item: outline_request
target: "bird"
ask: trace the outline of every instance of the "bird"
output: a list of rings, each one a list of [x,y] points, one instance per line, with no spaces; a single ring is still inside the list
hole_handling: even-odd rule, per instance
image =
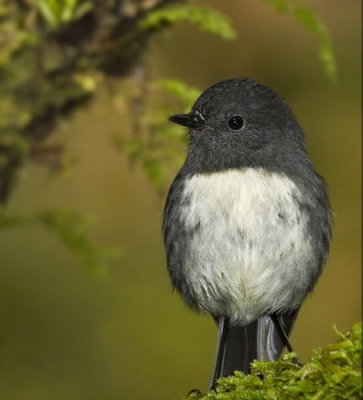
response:
[[[187,128],[188,146],[185,160],[170,187],[164,208],[162,228],[168,270],[173,287],[192,310],[210,314],[218,325],[217,355],[209,390],[214,390],[218,379],[240,371],[249,375],[253,360],[277,360],[285,348],[289,351],[293,350],[288,338],[303,301],[313,289],[327,260],[332,233],[332,213],[325,181],[316,171],[307,152],[304,132],[286,101],[277,93],[249,78],[233,78],[216,83],[203,92],[192,107],[190,113],[173,115],[168,120]]]

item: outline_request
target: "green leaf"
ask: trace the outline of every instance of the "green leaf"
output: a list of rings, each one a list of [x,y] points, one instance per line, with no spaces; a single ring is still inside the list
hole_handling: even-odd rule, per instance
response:
[[[118,249],[107,249],[94,245],[89,239],[87,233],[87,229],[93,221],[93,218],[89,216],[82,216],[74,212],[66,210],[53,210],[49,211],[45,211],[38,214],[37,218],[43,225],[47,229],[57,235],[62,242],[75,254],[80,258],[88,269],[94,272],[101,272],[109,259],[116,258],[120,255]]]
[[[51,29],[56,29],[56,28],[80,17],[85,13],[90,10],[93,6],[90,1],[74,0],[65,0],[61,1],[57,0],[35,0],[35,4],[38,9],[40,14]]]
[[[36,5],[41,15],[49,26],[55,28],[58,24],[58,20],[57,16],[56,11],[54,8],[53,3],[52,1],[40,0],[36,0]]]
[[[306,28],[314,33],[318,38],[320,42],[320,46],[319,55],[325,70],[329,78],[333,82],[335,82],[337,73],[336,67],[336,63],[330,36],[327,29],[316,13],[314,9],[303,4],[301,0],[262,0],[273,6],[278,12],[289,12]]]
[[[75,212],[67,210],[57,210],[52,210],[44,211],[34,215],[7,215],[4,211],[0,211],[0,229],[20,228],[32,225],[41,225],[58,237],[62,243],[74,253],[83,263],[86,268],[92,272],[100,273],[104,273],[106,264],[111,260],[121,257],[121,250],[117,248],[105,248],[94,244],[90,239],[87,230],[91,223],[93,222],[93,218],[89,216],[82,216]]]
[[[0,230],[19,227],[23,226],[30,223],[32,221],[29,217],[21,215],[7,215],[3,212],[0,211]]]
[[[199,96],[201,94],[201,90],[187,85],[183,82],[179,80],[173,79],[166,79],[159,81],[159,86],[164,90],[169,93],[173,95],[182,102],[185,108],[190,108]]]
[[[203,31],[215,34],[225,39],[234,39],[236,34],[229,21],[224,15],[212,9],[203,7],[198,7],[186,4],[182,4],[178,5],[174,5],[160,9],[150,13],[141,21],[139,25],[142,29],[151,30],[156,30],[161,28],[166,24],[174,24],[178,22],[189,22],[195,24]]]

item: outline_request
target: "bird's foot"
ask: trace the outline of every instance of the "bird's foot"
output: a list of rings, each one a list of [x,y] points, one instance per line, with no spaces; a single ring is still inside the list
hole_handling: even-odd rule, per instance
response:
[[[300,361],[298,357],[295,357],[291,359],[291,362],[296,365],[300,367],[303,367],[304,364]]]
[[[198,389],[191,389],[187,394],[186,398],[192,398],[196,399],[200,397],[204,396],[202,392]]]

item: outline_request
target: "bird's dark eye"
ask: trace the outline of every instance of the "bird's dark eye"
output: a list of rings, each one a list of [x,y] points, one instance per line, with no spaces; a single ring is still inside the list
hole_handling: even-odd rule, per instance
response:
[[[243,126],[244,122],[242,118],[243,117],[237,116],[232,116],[228,121],[228,125],[230,129],[235,130],[240,130]]]

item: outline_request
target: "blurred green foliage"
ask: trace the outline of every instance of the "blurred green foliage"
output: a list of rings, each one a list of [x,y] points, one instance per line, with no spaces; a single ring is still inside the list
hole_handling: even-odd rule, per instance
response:
[[[165,24],[173,24],[184,21],[192,23],[199,27],[203,31],[216,34],[224,39],[232,39],[236,38],[236,34],[227,18],[222,14],[212,9],[203,7],[198,7],[186,4],[182,4],[178,5],[173,5],[163,9],[155,11],[147,15],[140,23],[140,27],[147,29],[157,29]]]
[[[91,241],[89,237],[88,230],[89,226],[94,223],[94,218],[90,216],[84,216],[72,211],[59,209],[45,211],[32,215],[9,215],[4,212],[0,212],[0,230],[12,228],[23,228],[27,226],[40,225],[56,236],[67,247],[76,255],[79,257],[86,269],[93,273],[101,274],[105,273],[104,266],[111,260],[121,257],[121,250],[118,248],[107,248],[98,246]]]
[[[57,172],[64,164],[62,146],[47,145],[45,140],[53,131],[60,117],[66,117],[81,105],[90,100],[108,75],[114,75],[116,66],[119,77],[128,76],[131,65],[139,63],[139,57],[145,45],[145,38],[179,21],[191,21],[203,29],[231,39],[234,33],[226,18],[212,10],[184,5],[165,6],[170,2],[165,0],[157,1],[154,9],[142,1],[130,8],[130,3],[110,0],[103,2],[94,2],[82,0],[69,0],[61,2],[53,0],[30,0],[26,2],[2,0],[0,4],[0,80],[1,84],[0,103],[0,202],[6,203],[15,184],[18,170],[26,160],[38,162]],[[118,144],[130,157],[141,164],[152,182],[158,187],[163,187],[167,177],[166,171],[169,165],[181,161],[180,145],[184,136],[176,127],[169,128],[164,117],[172,112],[170,107],[166,104],[141,116],[141,123],[147,130],[147,134],[131,138],[119,137]],[[38,223],[57,235],[63,243],[82,259],[91,270],[98,268],[108,257],[110,252],[92,244],[86,233],[87,219],[74,213],[55,210],[31,216],[6,216],[5,212],[0,215],[0,229]],[[189,100],[185,107],[190,105],[195,93],[180,83],[178,93],[188,93]],[[172,84],[165,82],[164,86],[172,91]],[[160,139],[150,133],[155,131],[161,134]],[[120,5],[126,6],[120,12]]]
[[[184,131],[166,121],[166,117],[177,111],[187,111],[201,91],[179,81],[169,80],[137,83],[159,93],[160,101],[156,104],[148,104],[144,90],[138,98],[133,95],[129,96],[121,79],[129,76],[135,67],[143,63],[141,59],[150,37],[162,30],[179,22],[190,22],[204,31],[215,34],[224,39],[233,39],[236,35],[228,19],[217,11],[180,0],[161,0],[150,3],[146,0],[133,1],[47,0],[0,0],[0,203],[6,204],[15,185],[18,171],[27,160],[38,162],[56,172],[64,167],[63,145],[48,145],[46,140],[56,127],[59,119],[66,117],[93,98],[99,88],[111,77],[118,82],[122,96],[136,122],[134,131],[115,135],[115,145],[128,155],[133,162],[139,163],[157,189],[163,190],[172,170],[182,162],[186,139]],[[55,212],[51,216],[37,219],[46,227],[56,233],[68,247],[92,265],[97,264],[103,259],[84,238],[71,235],[78,231],[82,218]],[[266,0],[280,12],[291,12],[302,24],[319,36],[321,43],[321,56],[330,75],[335,73],[334,60],[329,37],[325,28],[312,9],[295,0]],[[5,220],[2,215],[2,228],[6,227]]]
[[[166,79],[149,85],[148,90],[159,93],[160,101],[156,107],[152,104],[147,102],[142,114],[134,117],[138,119],[140,124],[138,132],[127,136],[116,134],[114,137],[116,147],[128,155],[130,159],[138,163],[142,168],[156,189],[163,192],[170,177],[169,170],[174,170],[180,166],[184,157],[184,152],[187,139],[187,135],[186,131],[168,121],[166,117],[171,115],[177,110],[187,112],[201,92],[199,89],[189,86],[178,80]],[[142,101],[142,97],[138,100]]]
[[[236,371],[234,376],[220,379],[215,392],[211,392],[204,396],[191,396],[200,400],[289,400],[293,399],[310,400],[357,400],[362,398],[362,323],[353,325],[352,330],[344,334],[336,331],[339,338],[337,342],[315,351],[309,361],[302,368],[291,361],[297,354],[291,353],[282,356],[280,360],[273,362],[254,362],[250,376]]]
[[[57,0],[36,0],[35,3],[41,15],[50,28],[56,29],[65,24],[72,21],[76,20],[85,14],[92,8],[92,1],[64,0],[61,2]]]

